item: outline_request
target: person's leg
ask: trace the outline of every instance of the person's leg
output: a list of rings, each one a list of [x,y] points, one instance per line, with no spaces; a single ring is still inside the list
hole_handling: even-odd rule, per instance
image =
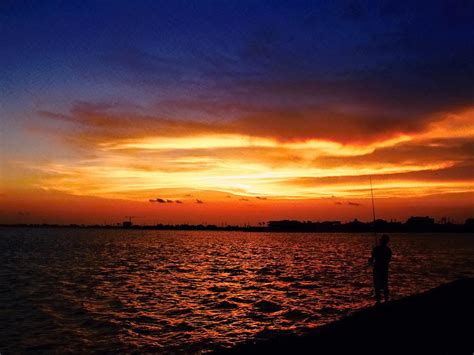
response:
[[[381,300],[380,274],[379,273],[376,269],[374,269],[373,274],[373,280],[374,288],[376,303],[379,304]]]
[[[388,269],[387,272],[384,273],[383,278],[383,283],[384,297],[384,301],[387,302],[389,301],[389,293],[388,276]]]
[[[380,291],[378,276],[377,272],[374,268],[374,270],[372,273],[372,278],[374,285],[374,290],[375,300],[379,305],[380,301]]]

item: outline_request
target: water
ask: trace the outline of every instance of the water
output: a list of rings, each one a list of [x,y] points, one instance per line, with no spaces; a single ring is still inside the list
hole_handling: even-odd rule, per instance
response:
[[[209,350],[217,346],[229,346],[254,337],[266,337],[279,331],[297,332],[335,320],[353,310],[372,304],[371,271],[366,266],[373,239],[363,234],[287,234],[224,232],[200,232],[55,229],[22,229],[0,228],[0,352],[39,351],[49,352],[120,351],[196,352]],[[394,254],[391,270],[392,296],[396,298],[422,291],[461,277],[474,277],[474,235],[414,235],[393,235],[391,244]]]

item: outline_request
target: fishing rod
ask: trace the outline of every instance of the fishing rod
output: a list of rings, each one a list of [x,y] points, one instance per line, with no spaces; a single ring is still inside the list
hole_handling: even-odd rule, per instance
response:
[[[375,206],[374,199],[374,195],[372,181],[372,176],[369,176],[370,185],[371,193],[372,204],[373,220],[373,224],[374,242],[374,246],[377,246],[377,240],[376,223]]]

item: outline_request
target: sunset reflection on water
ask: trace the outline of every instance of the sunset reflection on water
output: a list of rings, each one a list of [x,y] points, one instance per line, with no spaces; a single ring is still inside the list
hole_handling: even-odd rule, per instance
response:
[[[0,277],[1,284],[6,286],[0,294],[0,302],[9,306],[0,311],[0,343],[7,346],[3,350],[53,350],[57,351],[100,350],[185,352],[207,350],[218,346],[230,346],[253,337],[266,337],[277,331],[297,332],[335,320],[352,310],[372,304],[371,273],[365,264],[374,240],[368,235],[334,234],[285,234],[226,232],[202,232],[47,229],[1,229],[0,256],[3,261]],[[395,298],[421,291],[463,276],[474,276],[474,237],[467,235],[394,235],[391,242],[395,257],[392,266],[392,291]]]

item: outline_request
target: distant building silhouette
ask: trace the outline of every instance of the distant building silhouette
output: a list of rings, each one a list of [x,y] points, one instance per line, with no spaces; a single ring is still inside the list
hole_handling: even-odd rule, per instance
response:
[[[131,221],[125,221],[122,223],[122,227],[125,228],[131,228],[133,224]]]
[[[349,231],[353,232],[357,232],[362,231],[366,228],[366,224],[362,222],[361,222],[356,218],[351,222],[347,223],[347,225],[349,229]]]
[[[412,216],[407,220],[406,224],[412,226],[430,226],[434,225],[434,218],[432,218],[428,216],[423,217],[419,216]]]
[[[432,218],[428,216],[412,216],[407,220],[406,224],[405,224],[408,230],[415,232],[430,232],[434,231],[440,227],[442,225],[436,224],[434,218]]]
[[[227,231],[280,232],[332,232],[339,233],[343,232],[362,233],[370,232],[385,233],[407,233],[411,232],[422,233],[474,233],[474,217],[467,218],[463,224],[457,224],[447,218],[440,219],[439,223],[435,223],[435,219],[428,216],[412,216],[404,223],[393,220],[388,221],[381,219],[369,222],[362,222],[356,219],[350,222],[344,223],[337,221],[309,221],[285,220],[269,221],[267,224],[260,222],[258,226],[252,226],[248,224],[244,226],[232,225],[225,225],[219,226],[207,223],[194,225],[188,224],[175,224],[137,225],[132,222],[132,218],[138,218],[135,216],[125,216],[128,220],[118,223],[106,225],[95,225],[73,224],[68,225],[50,224],[0,224],[3,227],[66,228],[117,228],[140,229],[171,230],[223,230]]]

